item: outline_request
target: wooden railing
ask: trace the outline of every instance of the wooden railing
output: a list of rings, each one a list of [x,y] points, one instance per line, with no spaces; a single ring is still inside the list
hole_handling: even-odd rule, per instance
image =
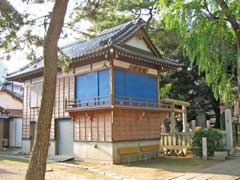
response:
[[[75,108],[90,107],[99,106],[110,105],[111,103],[110,97],[108,96],[99,96],[97,97],[88,98],[84,98],[77,100],[66,100],[65,105],[67,110],[68,109]]]
[[[139,98],[127,96],[114,96],[116,97],[112,98],[109,96],[99,96],[95,97],[89,98],[84,98],[77,100],[66,100],[65,103],[65,109],[69,110],[79,108],[95,107],[113,105],[124,106],[137,107],[152,108],[156,108],[169,109],[177,111],[181,111],[182,109],[177,106],[175,106],[176,103],[171,100],[161,100],[159,103],[156,99],[144,98]]]
[[[160,142],[160,148],[164,148],[175,149],[189,148],[191,146],[192,142],[193,133],[189,132],[184,132],[186,133],[161,133]]]

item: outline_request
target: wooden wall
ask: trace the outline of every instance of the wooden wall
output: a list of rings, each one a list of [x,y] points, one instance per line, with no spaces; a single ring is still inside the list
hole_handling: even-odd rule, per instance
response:
[[[33,96],[32,90],[33,92],[38,86],[42,86],[42,82],[41,79],[36,79],[38,80],[34,80],[25,83],[24,92],[24,96],[23,117],[23,138],[26,139],[30,138],[30,121],[37,121],[38,114],[40,105],[40,103],[35,104],[36,100],[31,100],[31,98],[38,98],[36,102],[40,102],[40,99],[41,95],[40,96]],[[51,134],[50,138],[54,140],[54,119],[56,118],[60,118],[69,117],[68,113],[66,112],[65,111],[65,98],[69,99],[73,99],[74,97],[74,86],[75,79],[74,81],[74,76],[60,76],[62,77],[58,77],[57,81],[56,90],[55,104],[51,129]],[[34,105],[30,103],[34,102]]]
[[[160,138],[162,120],[167,117],[168,113],[167,112],[153,111],[143,111],[139,110],[123,109],[115,109],[113,115],[114,118],[113,123],[113,141],[137,140],[141,140],[150,139]]]
[[[99,71],[105,69],[110,66],[108,61],[101,61],[99,62],[74,68],[70,70],[67,74],[61,73],[58,74],[56,89],[55,105],[53,115],[51,130],[51,134],[50,139],[54,139],[55,135],[54,134],[54,118],[62,118],[69,117],[68,113],[65,110],[65,99],[71,100],[75,100],[75,76],[81,75],[86,73]],[[38,113],[40,105],[41,99],[41,89],[43,77],[39,77],[34,79],[28,80],[24,82],[24,90],[23,113],[23,139],[30,139],[30,121],[37,121]],[[35,90],[38,93],[34,93]]]
[[[74,140],[77,141],[94,141],[111,142],[112,140],[112,114],[111,110],[99,110],[95,111],[83,112],[78,112],[75,117],[74,124]]]

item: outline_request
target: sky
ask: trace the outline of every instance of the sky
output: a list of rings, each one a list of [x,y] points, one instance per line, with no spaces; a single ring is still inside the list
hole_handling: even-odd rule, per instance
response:
[[[46,2],[42,4],[33,4],[35,3],[29,4],[23,3],[22,0],[10,0],[11,4],[20,12],[23,13],[27,13],[31,14],[34,18],[42,16],[47,14],[52,11],[52,8],[53,4],[50,0],[50,2]],[[11,58],[10,60],[6,60],[6,58],[2,59],[0,59],[0,79],[8,73],[16,71],[30,62],[24,57],[26,53],[24,52],[15,52],[17,53],[12,53],[10,54]],[[77,36],[72,32],[69,29],[68,37],[63,40],[61,39],[59,42],[59,46],[63,46],[64,45],[72,42],[76,40]],[[69,15],[71,11],[72,13],[73,7],[74,7],[76,2],[79,2],[79,0],[71,0],[69,3],[66,17],[65,21],[66,23],[69,19]],[[85,31],[91,26],[90,22],[84,21],[83,20],[80,24],[80,29],[81,31]],[[45,32],[43,27],[39,27],[34,29],[34,32],[39,35],[40,33],[43,37]]]

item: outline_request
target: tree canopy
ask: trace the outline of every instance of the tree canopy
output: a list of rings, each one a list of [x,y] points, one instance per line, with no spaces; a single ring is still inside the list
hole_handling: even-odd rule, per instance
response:
[[[204,71],[207,84],[212,87],[215,97],[219,98],[224,101],[232,100],[234,94],[233,91],[237,84],[237,80],[236,76],[237,72],[237,35],[231,23],[230,17],[234,17],[235,21],[239,23],[240,21],[240,3],[238,0],[226,1],[221,0],[217,1],[209,0],[192,0],[188,1],[176,0],[171,1],[160,1],[159,6],[163,9],[163,17],[167,30],[175,29],[179,36],[181,37],[186,56],[188,56],[190,60],[198,65],[200,73]],[[222,7],[222,3],[227,6],[228,12]]]

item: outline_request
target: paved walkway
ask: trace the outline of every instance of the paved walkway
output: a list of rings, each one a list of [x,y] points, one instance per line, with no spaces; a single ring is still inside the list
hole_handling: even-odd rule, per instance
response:
[[[180,177],[171,178],[174,180],[240,180],[240,154],[237,154],[230,160],[219,164],[209,168],[201,170],[201,171],[194,173],[190,173],[182,175],[178,176]]]

